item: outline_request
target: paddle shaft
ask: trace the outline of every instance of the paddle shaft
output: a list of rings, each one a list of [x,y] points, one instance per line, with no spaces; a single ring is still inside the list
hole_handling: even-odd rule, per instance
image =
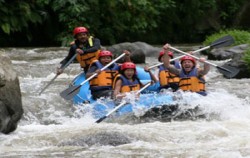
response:
[[[81,85],[72,86],[66,89],[60,93],[60,96],[67,100],[69,100],[73,98],[80,90],[81,86],[83,85],[90,80],[98,75],[98,73],[95,73],[81,83],[79,84]],[[124,56],[127,53],[124,53],[122,54],[111,62],[102,68],[101,71],[105,70],[107,68],[113,64],[115,62]]]
[[[192,52],[192,53],[196,53],[210,48],[210,46],[207,46],[202,48]],[[151,69],[157,67],[161,65],[163,65],[163,63],[159,63],[157,64],[149,67],[149,69]],[[180,56],[170,60],[171,61],[169,62],[174,61],[181,58],[185,56],[186,55],[181,55],[183,56]]]
[[[101,67],[101,71],[102,71],[109,67],[110,66],[125,55],[125,53],[122,54],[111,62],[102,68]],[[88,78],[80,84],[82,86],[84,84],[98,75],[98,73],[94,73],[93,75]]]
[[[125,101],[124,101],[121,103],[112,110],[107,114],[103,117],[97,120],[96,123],[100,123],[101,122],[114,112],[116,111],[126,104],[128,103]],[[148,82],[146,85],[137,92],[136,91],[136,95],[137,95],[147,88],[147,87],[151,85],[151,82]]]
[[[43,93],[46,88],[49,87],[60,74],[56,74],[52,80],[40,91],[39,95],[41,95],[41,93]],[[62,69],[62,71],[69,65],[70,65],[71,62],[76,58],[77,54],[76,52],[74,55],[65,65],[61,65],[60,69]]]
[[[190,54],[177,49],[173,47],[169,46],[169,48],[180,53],[184,54],[188,56],[190,56],[198,60],[199,60],[199,58]],[[231,71],[225,68],[219,66],[213,63],[206,61],[204,61],[204,62],[213,66],[217,68],[231,73]]]
[[[50,82],[49,82],[39,93],[40,96],[48,86],[49,87],[59,75],[60,74],[56,74]]]
[[[199,58],[195,56],[180,50],[173,47],[169,46],[170,49],[180,53],[185,54],[185,55],[190,56],[198,60],[199,60]],[[204,62],[207,63],[216,67],[218,66],[210,62],[206,61]]]
[[[215,41],[208,46],[204,47],[192,52],[193,53],[199,52],[205,50],[209,49],[210,48],[219,48],[224,46],[228,46],[232,44],[233,42],[234,44],[234,40],[232,36],[228,35],[226,36],[225,36]],[[163,65],[163,63],[159,63],[159,64],[154,65],[148,68],[151,69],[157,67],[161,65]],[[181,58],[186,55],[182,55],[184,56],[180,56],[170,60],[170,62]]]
[[[76,52],[73,57],[64,65],[63,65],[59,68],[63,70],[69,65],[71,64],[69,63],[73,63],[71,62],[76,58],[77,54]]]

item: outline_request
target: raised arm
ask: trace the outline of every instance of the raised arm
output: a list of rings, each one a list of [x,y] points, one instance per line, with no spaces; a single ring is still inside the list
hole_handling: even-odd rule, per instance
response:
[[[126,54],[124,60],[124,62],[131,62],[130,55],[131,53],[127,50],[125,50],[122,52]]]
[[[170,58],[167,52],[169,51],[169,47],[170,45],[169,44],[165,44],[163,47],[164,54],[163,57],[163,61],[164,65],[169,71],[170,72],[176,75],[179,75],[180,74],[180,70],[176,68],[172,65],[170,63]]]
[[[206,61],[205,58],[200,58],[199,61],[203,63],[204,63],[204,65],[203,69],[199,69],[198,74],[199,72],[199,76],[203,76],[207,74],[208,73],[210,69],[210,65],[207,63],[204,62]]]
[[[150,76],[152,81],[157,82],[158,82],[158,80],[155,75],[151,72],[148,66],[146,66],[145,65],[144,70],[149,73]]]

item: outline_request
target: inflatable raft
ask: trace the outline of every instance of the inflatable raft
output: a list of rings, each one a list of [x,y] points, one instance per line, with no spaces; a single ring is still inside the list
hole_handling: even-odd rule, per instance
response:
[[[89,84],[88,82],[82,85],[78,94],[74,96],[73,101],[74,104],[80,104],[85,102],[89,102],[91,103],[95,102],[92,98],[91,93],[89,89]],[[143,84],[144,84],[151,81],[150,75],[146,72],[145,72],[143,68],[139,67],[136,68],[136,69],[138,77]],[[72,85],[80,85],[86,78],[84,73],[82,73],[76,77],[72,82]],[[150,86],[142,92],[144,93],[153,92],[158,92],[159,84],[159,82],[158,82],[153,85]]]
[[[164,94],[158,93],[159,83],[155,83],[154,85],[151,85],[144,90],[141,93],[139,98],[132,101],[129,101],[116,112],[115,116],[120,116],[133,113],[134,114],[142,111],[145,112],[149,111],[150,109],[161,108],[161,106],[166,106],[170,105],[173,101],[172,96]],[[74,96],[73,101],[74,104],[90,103],[92,113],[95,118],[99,118],[105,115],[111,110],[115,108],[120,103],[114,103],[114,101],[110,99],[103,99],[97,100],[97,101],[92,99],[91,93],[89,89],[89,84],[88,82],[83,85],[82,85],[78,94]],[[143,68],[139,67],[136,68],[136,69],[138,77],[141,81],[141,82],[145,84],[151,81],[150,75],[146,72],[145,72]],[[75,78],[72,83],[74,85],[80,85],[85,79],[85,75],[86,74],[82,73]],[[129,98],[133,98],[132,96]]]

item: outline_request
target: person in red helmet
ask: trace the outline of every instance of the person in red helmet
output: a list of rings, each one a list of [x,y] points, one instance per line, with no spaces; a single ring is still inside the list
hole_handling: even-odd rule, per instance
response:
[[[174,65],[176,68],[180,69],[181,68],[180,64],[178,60],[173,60],[175,61],[171,61],[170,64]],[[158,57],[158,61],[161,62],[163,62],[163,59],[162,58],[165,52],[164,51],[163,49],[162,52],[161,50]],[[170,58],[173,59],[174,57],[173,52],[172,51],[168,51],[167,53]]]
[[[199,68],[196,67],[196,61],[193,57],[189,56],[185,56],[180,59],[181,67],[181,69],[178,69],[173,66],[171,66],[170,62],[170,58],[167,54],[166,52],[167,52],[169,48],[169,44],[165,44],[163,47],[163,49],[165,52],[163,56],[163,58],[164,66],[168,68],[169,72],[170,72],[180,77],[179,86],[179,88],[183,90],[184,91],[190,91],[198,93],[204,96],[208,95],[207,94],[205,88],[205,81],[204,76],[208,73],[210,69],[210,65],[206,63],[205,62],[205,58],[200,58],[199,61],[204,63],[204,65],[203,69]]]
[[[174,91],[178,90],[179,86],[178,86],[180,79],[178,76],[170,72],[169,72],[168,68],[163,65],[160,65],[158,68],[158,75],[157,75],[159,79],[160,85],[159,90],[164,89],[168,89],[170,88]],[[169,63],[175,67],[175,68],[180,69],[181,67],[179,61],[175,60],[176,61],[172,61]],[[158,60],[159,62],[163,62],[163,56],[165,52],[163,49],[159,54]],[[167,51],[167,53],[171,60],[172,58],[173,60],[173,52],[169,51]]]
[[[116,75],[117,74],[118,74],[120,67],[117,63],[112,64],[111,66],[106,69],[102,71],[101,70],[101,69],[112,61],[113,56],[112,52],[111,52],[107,50],[104,50],[100,52],[98,56],[98,60],[95,61],[91,64],[89,69],[86,74],[86,78],[88,78],[94,74],[97,73],[98,75],[92,79],[90,81],[90,88],[93,100],[94,99],[95,100],[102,97],[112,97],[113,89],[112,90],[113,81]],[[123,53],[125,53],[126,54],[124,60],[125,62],[129,62],[130,60],[130,52],[126,50],[125,49]]]
[[[80,63],[81,69],[82,67],[85,73],[86,73],[90,64],[95,60],[97,59],[97,56],[100,51],[101,47],[101,44],[99,39],[97,38],[93,38],[93,37],[89,35],[89,32],[87,28],[80,26],[82,27],[76,27],[73,31],[73,35],[75,39],[75,40],[71,45],[68,55],[60,62],[61,66],[61,67],[69,62],[71,58],[77,53],[76,59]],[[58,67],[57,74],[61,74],[63,71],[63,69],[59,68]]]
[[[113,87],[114,91],[113,96],[115,99],[122,99],[125,95],[126,97],[126,92],[136,91],[141,89],[144,86],[140,81],[136,73],[136,65],[132,62],[126,62],[122,64],[122,65],[118,75],[115,78],[113,83]],[[153,74],[151,73],[150,72],[150,76],[154,83],[155,82],[158,81],[157,80]]]

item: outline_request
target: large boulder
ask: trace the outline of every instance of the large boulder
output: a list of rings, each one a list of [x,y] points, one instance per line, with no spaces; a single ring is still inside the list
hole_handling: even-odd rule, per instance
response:
[[[145,63],[146,57],[147,56],[157,56],[160,51],[160,48],[154,47],[146,43],[142,42],[136,42],[132,43],[128,42],[126,42],[122,43],[116,44],[106,48],[106,49],[110,51],[117,56],[123,52],[123,50],[127,50],[131,52],[131,60],[135,63]]]
[[[250,78],[250,75],[247,65],[243,59],[244,53],[249,47],[249,45],[247,44],[242,44],[244,45],[240,45],[229,48],[224,48],[216,49],[212,50],[210,54],[208,55],[208,59],[215,60],[219,60],[232,59],[221,66],[225,68],[226,68],[235,72],[238,70],[240,71],[233,77],[238,79],[243,78]]]
[[[248,44],[241,44],[243,45],[239,45],[232,47],[228,48],[224,48],[223,46],[223,48],[213,49],[208,55],[208,59],[215,60],[221,60],[230,59],[234,57],[236,55],[238,55],[244,53],[248,48],[249,47]]]
[[[18,122],[21,118],[23,114],[23,109],[22,105],[21,94],[18,76],[17,75],[12,66],[11,60],[10,59],[5,53],[0,51],[0,132],[6,134],[7,134],[14,131],[17,127]]]

